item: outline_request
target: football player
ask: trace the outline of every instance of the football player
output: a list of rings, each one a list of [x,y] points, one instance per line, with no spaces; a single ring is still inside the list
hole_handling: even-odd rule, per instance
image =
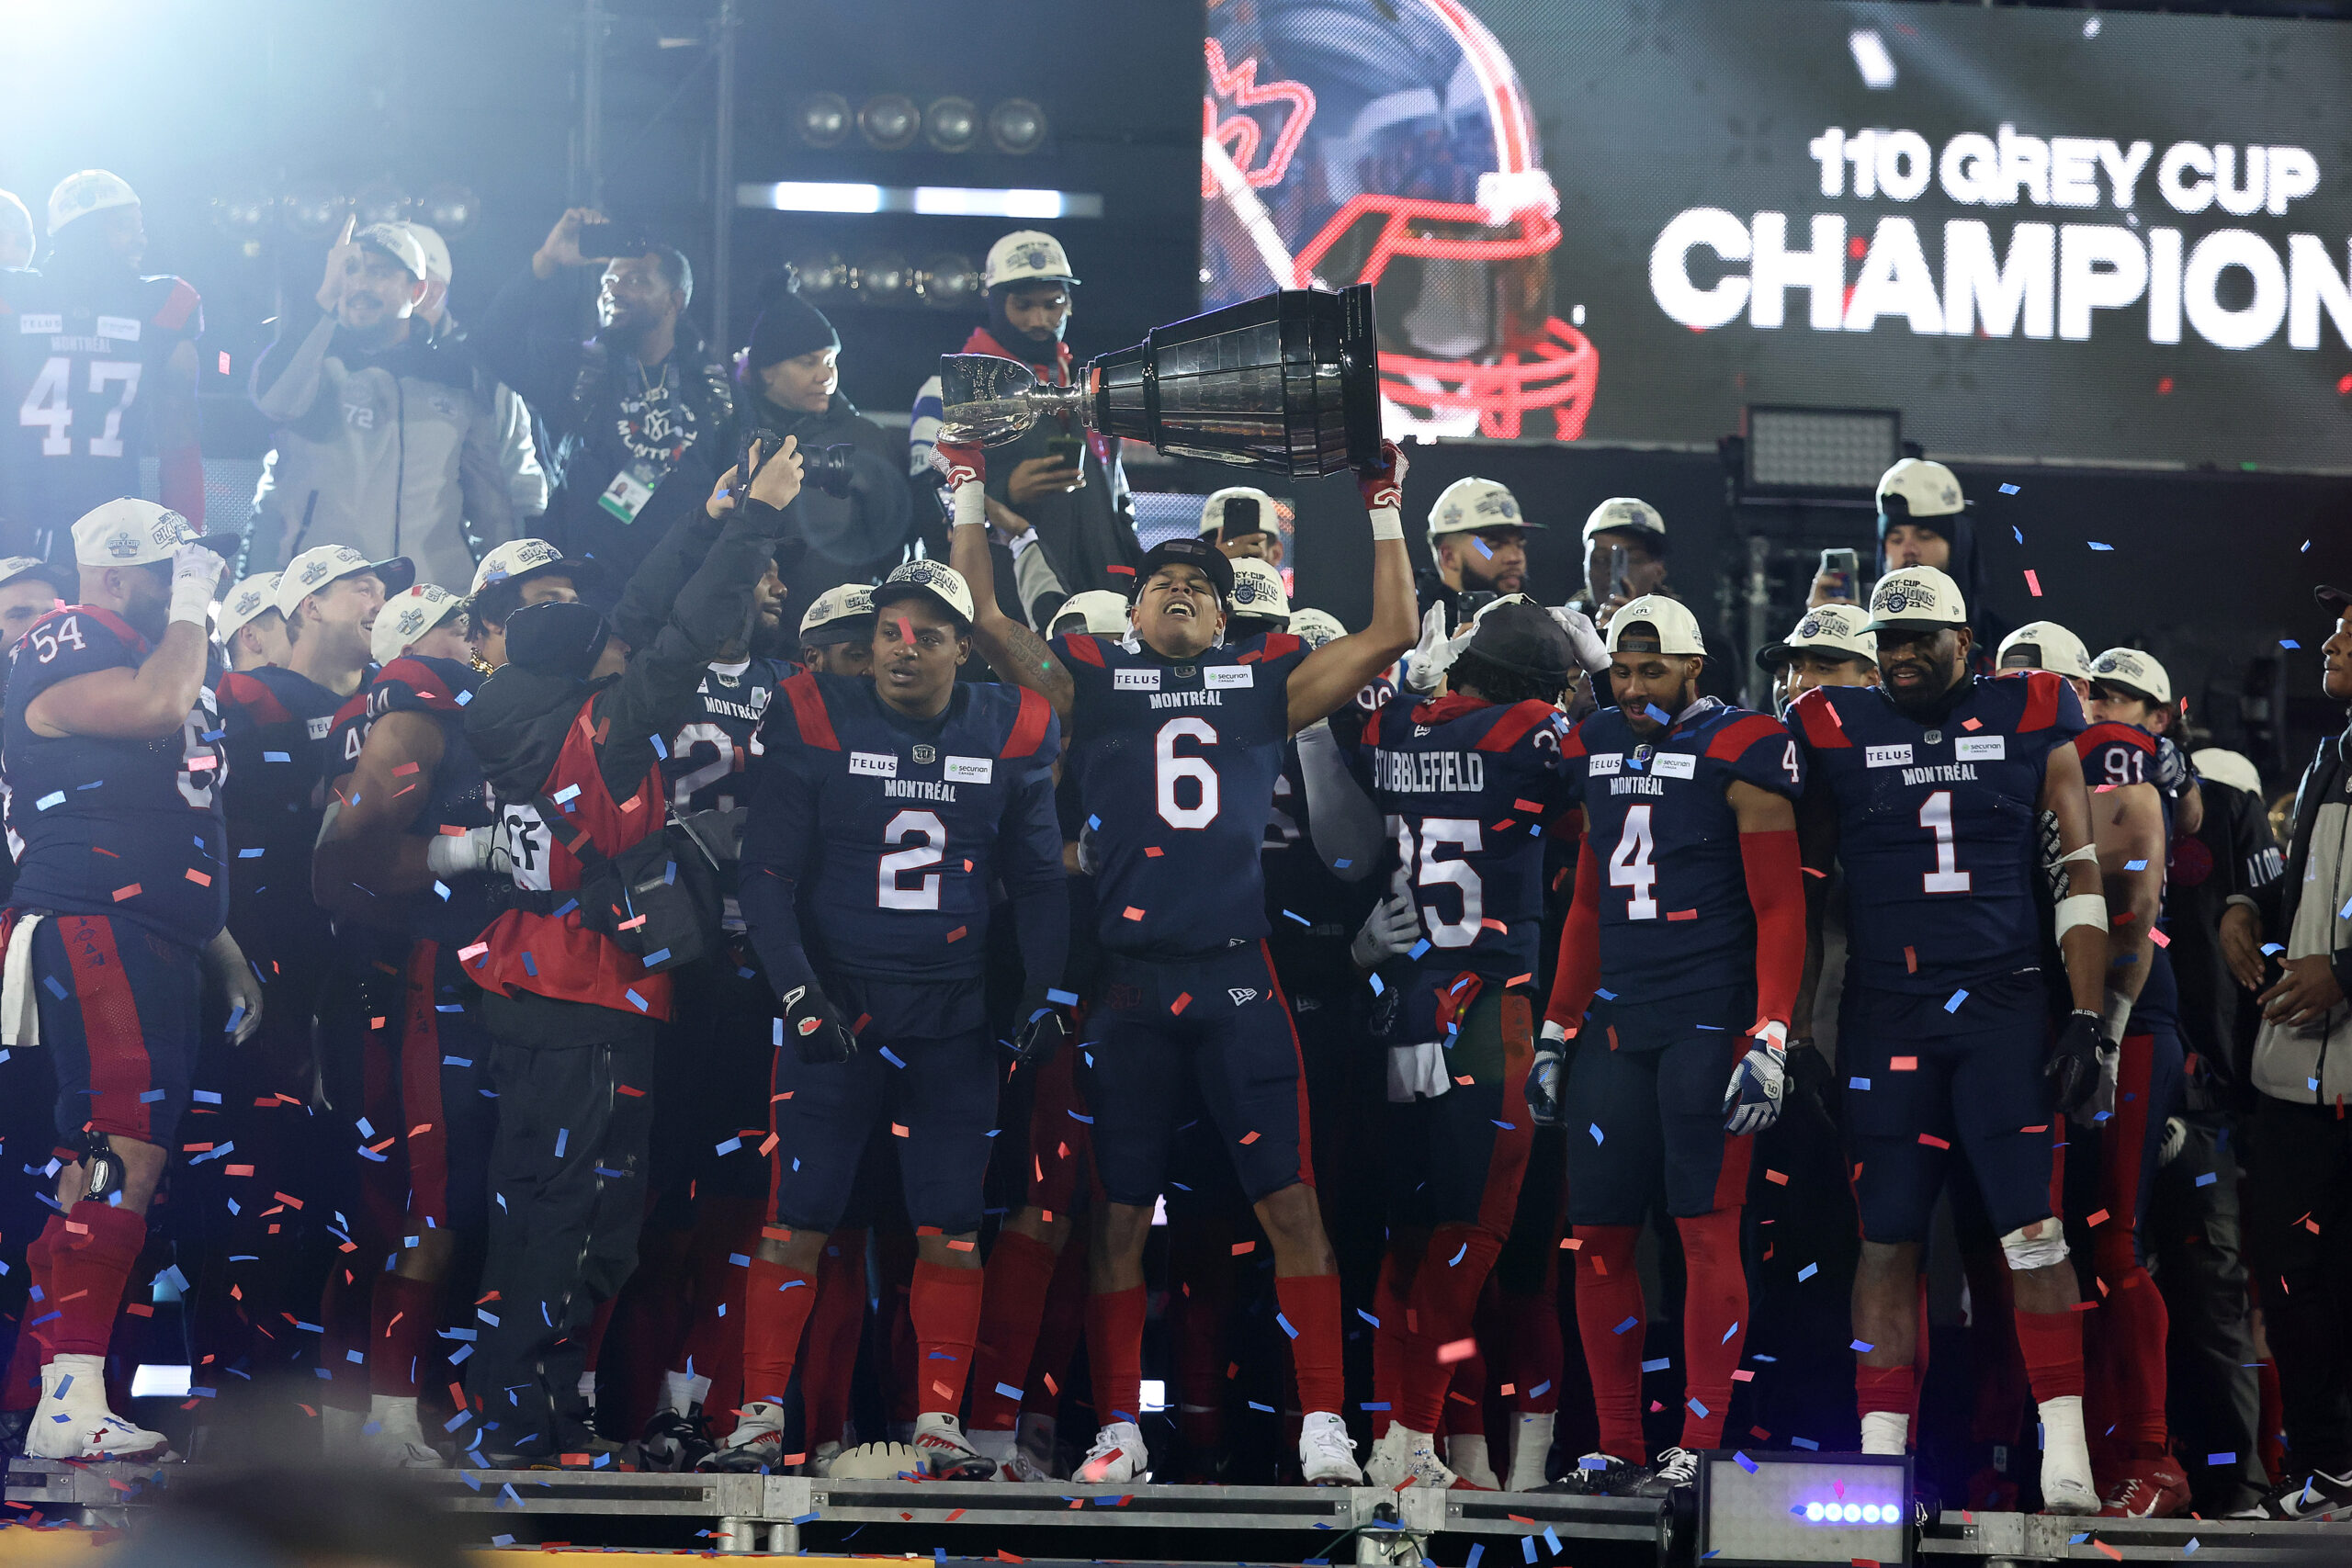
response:
[[[871,673],[874,614],[869,587],[843,583],[820,594],[799,621],[799,661],[808,669],[820,673],[863,677]]]
[[[2191,1502],[2187,1477],[2171,1454],[2166,1419],[2168,1312],[2147,1266],[2149,1197],[2169,1120],[2180,1108],[2186,1076],[2177,987],[2159,920],[2176,812],[2175,795],[2157,783],[2170,760],[2173,777],[2194,781],[2165,731],[2175,717],[2167,672],[2149,653],[2112,648],[2090,661],[2090,726],[2075,742],[2091,795],[2092,827],[2110,911],[2102,1089],[2089,1122],[2097,1159],[2097,1204],[2109,1217],[2091,1231],[2095,1274],[2102,1287],[2100,1330],[2089,1337],[2089,1412],[2105,1516],[2163,1517],[2187,1511]]]
[[[1525,585],[1528,531],[1544,526],[1527,518],[1512,492],[1497,481],[1467,476],[1446,486],[1429,513],[1427,537],[1432,565],[1417,579],[1417,593],[1422,609],[1443,604],[1449,626],[1466,620],[1471,613],[1457,603],[1464,593],[1506,594],[1518,592]]]
[[[65,567],[47,564],[33,557],[16,557],[0,559],[0,649],[14,645],[34,622],[63,602],[62,595],[77,591],[74,571]]]
[[[1784,717],[1789,705],[1808,690],[1820,685],[1868,686],[1878,683],[1875,637],[1862,629],[1867,617],[1854,605],[1830,604],[1808,610],[1786,638],[1758,650],[1757,663],[1773,677],[1772,692],[1775,713]]]
[[[1306,748],[1308,801],[1317,846],[1337,874],[1353,881],[1384,870],[1399,918],[1370,922],[1352,948],[1358,964],[1375,970],[1374,1032],[1387,1047],[1388,1243],[1376,1294],[1375,1405],[1389,1411],[1366,1468],[1372,1485],[1493,1486],[1491,1470],[1464,1480],[1434,1450],[1455,1365],[1476,1348],[1471,1317],[1512,1223],[1534,1133],[1524,1089],[1535,1046],[1532,1006],[1543,899],[1544,828],[1561,802],[1563,720],[1555,705],[1578,672],[1573,645],[1550,611],[1520,595],[1493,604],[1447,670],[1445,694],[1374,712],[1351,758],[1355,797],[1333,790],[1317,748]],[[1362,840],[1385,827],[1394,852],[1377,852]],[[1348,830],[1359,802],[1363,827]]]
[[[782,1009],[773,1108],[775,1147],[769,1219],[751,1264],[741,1418],[706,1469],[780,1470],[784,1398],[816,1293],[812,1284],[827,1236],[842,1221],[868,1138],[895,1135],[909,1211],[919,1228],[910,1310],[917,1339],[920,1413],[912,1442],[934,1476],[988,1480],[998,1466],[968,1445],[958,1422],[980,1314],[982,1188],[997,1104],[997,1053],[982,1018],[990,883],[1004,886],[1027,977],[1016,1050],[1027,1060],[1052,1054],[1076,998],[1060,990],[1068,937],[1060,836],[1051,801],[1059,723],[1037,694],[955,679],[970,651],[973,597],[959,573],[933,560],[901,565],[874,593],[873,679],[803,674],[786,682],[763,732],[765,756],[744,844],[741,890],[747,922]]]
[[[227,563],[173,511],[141,500],[117,499],[75,522],[72,542],[80,570],[76,602],[41,617],[10,650],[5,745],[8,830],[23,845],[10,902],[0,916],[12,962],[28,950],[40,1037],[55,1061],[57,1134],[80,1154],[61,1168],[55,1212],[26,1253],[34,1288],[48,1309],[26,1325],[42,1345],[40,1400],[28,1431],[32,1458],[96,1461],[161,1455],[167,1442],[109,1411],[104,1360],[177,1121],[187,1111],[207,976],[228,994],[230,1032],[242,1043],[260,1024],[262,991],[224,924],[229,895],[226,832],[220,798],[225,781],[207,614]]]
[[[2052,1196],[2061,1121],[2097,1089],[2109,919],[2075,739],[2085,727],[2080,703],[2061,678],[2042,671],[2000,680],[1967,674],[1974,642],[1958,585],[1933,567],[1890,571],[1873,589],[1868,629],[1877,635],[1883,685],[1809,691],[1789,710],[1810,779],[1800,812],[1806,868],[1826,874],[1834,857],[1845,870],[1849,956],[1840,1016],[1839,1070],[1849,1076],[1843,1121],[1864,1238],[1852,1296],[1864,1451],[1903,1452],[1915,1398],[1917,1269],[1931,1208],[1953,1143],[1962,1145],[2009,1268],[2018,1337],[2044,1430],[2040,1487],[2048,1512],[2098,1512],[2081,1409],[2084,1367],[2077,1288]],[[2043,810],[2053,814],[2068,892],[2054,914],[2074,1010],[2051,1038],[2041,972],[2042,931],[2032,885]]]
[[[1137,1417],[1146,1301],[1142,1260],[1174,1133],[1195,1092],[1204,1102],[1272,1247],[1279,1299],[1305,1415],[1298,1450],[1309,1483],[1362,1483],[1343,1420],[1339,1280],[1312,1183],[1296,1037],[1264,943],[1268,931],[1259,853],[1287,739],[1344,704],[1414,642],[1416,614],[1399,513],[1404,457],[1386,443],[1381,466],[1358,477],[1374,535],[1373,625],[1310,652],[1286,632],[1237,646],[1222,643],[1233,563],[1196,537],[1171,538],[1148,552],[1136,573],[1129,642],[1077,635],[1045,643],[997,610],[987,553],[981,452],[977,446],[942,444],[938,455],[956,502],[952,551],[982,605],[978,640],[999,673],[1045,694],[1068,723],[1097,873],[1102,971],[1088,1023],[1096,1168],[1108,1200],[1095,1206],[1088,1337],[1101,1433],[1079,1475],[1087,1482],[1133,1480],[1149,1468]]]
[[[1793,805],[1804,780],[1796,745],[1780,721],[1697,694],[1706,650],[1694,616],[1679,601],[1645,594],[1619,606],[1606,629],[1613,705],[1584,719],[1565,747],[1568,790],[1585,807],[1586,833],[1529,1100],[1545,1119],[1568,1124],[1568,1214],[1577,1242],[1577,1317],[1599,1409],[1600,1444],[1568,1483],[1585,1491],[1657,1496],[1694,1480],[1699,1453],[1719,1446],[1748,1314],[1739,1228],[1756,1134],[1776,1122],[1784,1089],[1786,1033],[1804,962],[1803,899]],[[1634,1251],[1662,1169],[1665,1204],[1680,1237],[1687,1279],[1684,1305],[1685,1405],[1680,1441],[1646,1464],[1640,1404],[1645,1304]]]
[[[404,940],[387,945],[401,971],[397,1045],[385,1065],[390,1095],[370,1109],[371,1151],[388,1157],[381,1179],[405,1197],[393,1268],[372,1277],[368,1450],[390,1464],[434,1467],[442,1461],[419,1424],[419,1365],[435,1355],[435,1330],[469,1317],[486,1236],[489,1157],[496,1108],[486,1093],[489,1043],[479,1019],[480,990],[464,974],[458,954],[492,919],[490,874],[503,872],[487,784],[463,727],[463,710],[483,678],[469,663],[463,601],[446,589],[423,584],[396,594],[377,616],[370,647],[380,671],[369,687],[359,755],[334,819],[322,835],[312,864],[317,903],[338,919]]]
[[[17,414],[0,428],[0,549],[50,558],[59,554],[54,530],[64,519],[80,517],[112,498],[141,494],[141,460],[157,458],[163,502],[201,529],[206,498],[198,432],[198,341],[204,328],[198,291],[179,276],[139,274],[147,242],[139,198],[125,181],[102,170],[69,175],[51,192],[47,208],[51,249],[40,272],[9,271],[0,282],[0,314],[17,325],[0,339],[0,401]]]

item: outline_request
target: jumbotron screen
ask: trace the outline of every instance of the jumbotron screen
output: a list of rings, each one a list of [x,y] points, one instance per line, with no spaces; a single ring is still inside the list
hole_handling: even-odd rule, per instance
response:
[[[1599,6],[1544,0],[1210,0],[1204,47],[1203,304],[1309,283],[1375,282],[1391,433],[1702,444],[1733,431],[1748,402],[1901,409],[1905,434],[1942,456],[2327,469],[2352,460],[2352,24],[1796,0]]]

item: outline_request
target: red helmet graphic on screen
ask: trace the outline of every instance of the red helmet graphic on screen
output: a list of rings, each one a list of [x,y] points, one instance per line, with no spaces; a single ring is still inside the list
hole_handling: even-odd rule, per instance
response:
[[[1550,414],[1523,434],[1579,437],[1593,400],[1599,355],[1583,333],[1555,315],[1549,254],[1560,240],[1556,195],[1542,164],[1532,118],[1513,66],[1495,39],[1460,0],[1211,0],[1204,127],[1204,305],[1214,308],[1284,286],[1376,284],[1384,395],[1391,404],[1391,429],[1517,437],[1529,415]]]

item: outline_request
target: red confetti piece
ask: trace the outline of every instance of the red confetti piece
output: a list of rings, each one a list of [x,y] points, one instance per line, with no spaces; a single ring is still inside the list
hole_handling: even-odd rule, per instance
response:
[[[404,776],[415,773],[421,771],[420,764],[413,762],[407,762],[396,766],[393,771],[396,777]]]
[[[1789,1177],[1784,1173],[1768,1168],[1764,1173],[1767,1180],[1776,1185],[1786,1186],[1789,1182]]]
[[[1922,1145],[1948,1151],[1951,1146],[1949,1141],[1923,1133],[1917,1135],[1917,1141]]]
[[[487,943],[479,942],[459,951],[458,956],[461,962],[469,962],[487,953]]]
[[[967,934],[968,927],[960,926],[948,932],[945,939],[950,943],[960,940]]]
[[[1917,1070],[1917,1058],[1914,1056],[1894,1056],[1890,1059],[1888,1071],[1909,1072]]]
[[[2107,1221],[2109,1217],[2109,1213],[2103,1208],[2086,1216],[2085,1225],[2094,1227]]]
[[[1161,858],[1164,854],[1164,851],[1158,846],[1148,846],[1145,851],[1146,858]]]
[[[2153,943],[2159,948],[2168,947],[2170,941],[2169,936],[2160,929],[2151,929],[2150,937]]]
[[[639,1098],[643,1097],[645,1091],[635,1087],[619,1084],[616,1088],[617,1092],[632,1097]]]
[[[1261,1135],[1257,1131],[1253,1130],[1244,1135],[1238,1140],[1239,1144],[1245,1146],[1255,1143]]]
[[[1669,921],[1695,920],[1700,913],[1694,908],[1668,911],[1667,917]]]
[[[116,889],[112,895],[114,901],[119,902],[139,896],[142,890],[140,884],[134,883],[123,887]]]
[[[1465,1337],[1442,1345],[1437,1351],[1437,1359],[1441,1365],[1451,1365],[1468,1359],[1476,1353],[1477,1347],[1475,1337]]]
[[[1254,1251],[1256,1244],[1253,1240],[1236,1243],[1231,1245],[1231,1256],[1236,1257],[1245,1256]]]
[[[1123,911],[1123,917],[1129,920],[1140,921],[1144,917],[1145,911],[1138,908],[1132,906],[1126,906]]]
[[[1189,992],[1182,993],[1170,1005],[1170,1014],[1181,1014],[1192,1000]]]
[[[200,886],[210,886],[211,879],[209,875],[191,868],[186,871],[184,874],[187,880]]]
[[[2042,590],[2040,584],[2036,571],[2028,568],[2023,574],[2031,595],[2037,597],[2042,596]]]
[[[891,1128],[893,1135],[901,1138],[906,1138],[911,1135],[905,1124],[893,1122]]]
[[[1979,718],[1971,717],[1962,722],[1962,728],[1966,730],[1973,731],[1982,727],[1982,722]]]
[[[1906,964],[1906,972],[1916,974],[1917,969],[1915,947],[1907,946],[1904,949]]]

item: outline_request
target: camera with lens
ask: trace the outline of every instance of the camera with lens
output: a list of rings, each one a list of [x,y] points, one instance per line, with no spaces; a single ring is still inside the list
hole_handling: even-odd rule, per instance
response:
[[[814,485],[838,499],[846,499],[851,492],[854,445],[843,443],[819,448],[801,448],[803,485]],[[755,472],[751,455],[753,446],[771,457],[780,447],[785,436],[764,426],[748,433],[738,463],[738,473],[748,476]],[[743,480],[747,491],[750,480]]]

